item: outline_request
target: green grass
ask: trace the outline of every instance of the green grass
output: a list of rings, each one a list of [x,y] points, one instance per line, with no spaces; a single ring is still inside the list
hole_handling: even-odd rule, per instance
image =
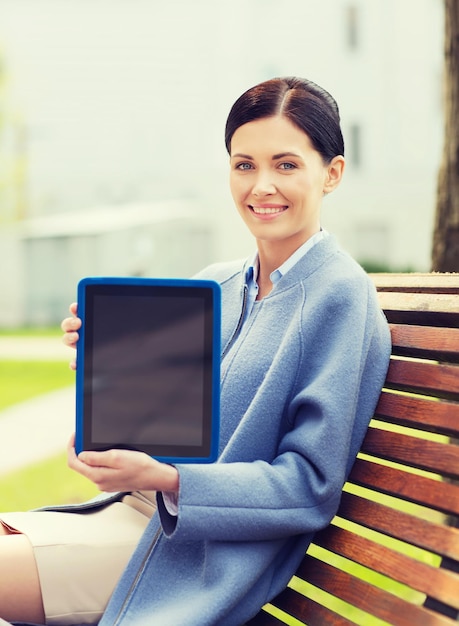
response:
[[[0,360],[0,410],[12,405],[29,399],[41,394],[74,384],[74,374],[65,362],[59,361],[32,361]]]
[[[98,493],[97,489],[91,482],[69,469],[66,464],[66,455],[62,454],[58,456],[0,477],[1,511],[22,511],[46,505],[81,502],[92,497]]]
[[[87,480],[69,469],[66,464],[66,457],[64,453],[58,456],[8,474],[0,476],[1,511],[25,510],[49,504],[56,504],[68,502],[80,502],[91,497],[97,493],[97,489]],[[32,361],[0,360],[0,410],[42,394],[74,384],[74,374],[63,361]],[[42,336],[46,333],[55,334],[55,331],[33,330],[35,331],[23,331],[22,336]]]
[[[0,337],[56,337],[58,341],[62,333],[59,327],[26,327],[24,328],[0,328]]]

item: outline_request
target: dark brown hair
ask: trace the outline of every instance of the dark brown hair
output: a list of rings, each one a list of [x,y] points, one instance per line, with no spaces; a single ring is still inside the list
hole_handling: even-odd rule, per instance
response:
[[[231,108],[226,124],[225,133],[225,142],[228,153],[230,153],[232,136],[238,128],[244,124],[258,119],[280,115],[286,118],[308,135],[314,147],[322,156],[324,163],[329,163],[336,155],[344,155],[344,142],[340,125],[340,116],[338,106],[333,97],[325,90],[313,82],[305,79],[294,77],[284,77],[269,80],[261,83],[248,90],[239,97]]]

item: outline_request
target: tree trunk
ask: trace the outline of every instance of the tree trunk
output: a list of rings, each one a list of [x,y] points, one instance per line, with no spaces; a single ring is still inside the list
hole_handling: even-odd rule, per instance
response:
[[[459,266],[459,0],[445,0],[444,87],[444,101],[445,131],[443,155],[438,177],[436,214],[433,239],[432,270],[447,272],[459,272]]]

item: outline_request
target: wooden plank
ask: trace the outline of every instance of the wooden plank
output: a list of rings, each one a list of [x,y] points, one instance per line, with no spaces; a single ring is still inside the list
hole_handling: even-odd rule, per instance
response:
[[[309,598],[305,605],[305,614],[303,623],[309,626],[356,626],[355,622],[349,620],[329,610],[325,607],[317,603],[313,600]]]
[[[370,426],[365,437],[362,447],[362,451],[376,457],[396,462],[435,473],[451,479],[459,479],[459,446],[451,444],[435,442],[387,431]]]
[[[458,362],[459,358],[459,328],[447,328],[401,324],[390,324],[393,350],[393,354],[417,357],[422,357],[437,360]]]
[[[445,293],[420,293],[402,292],[398,293],[381,291],[378,294],[378,300],[381,307],[386,311],[412,311],[424,313],[426,312],[435,313],[445,313],[458,314],[457,294]]]
[[[305,603],[304,601],[304,612],[303,623],[309,626],[356,626],[356,623],[340,615],[319,604],[309,597]]]
[[[406,396],[383,390],[374,414],[377,419],[389,422],[449,436],[459,436],[459,403],[426,398],[422,396]]]
[[[430,292],[459,293],[459,273],[433,273],[374,273],[370,275],[377,289],[381,291],[385,290],[392,291],[405,291]]]
[[[288,587],[271,603],[308,626],[356,626],[355,623],[341,616],[337,616],[335,613],[307,598],[298,592]]]
[[[333,525],[329,526],[315,535],[314,543],[322,547],[391,578],[459,610],[459,575],[453,572],[432,566],[409,557],[370,540]]]
[[[387,374],[385,386],[402,390],[413,391],[421,391],[428,395],[441,395],[459,400],[459,366],[446,364],[427,362],[423,362],[404,360],[395,358],[391,360]]]
[[[441,556],[459,560],[459,529],[429,521],[353,494],[345,492],[342,497],[337,516],[371,529]]]
[[[459,515],[459,486],[446,482],[438,481],[395,468],[371,462],[364,459],[357,458],[347,482],[361,486],[414,503],[424,505],[446,515]]]
[[[350,574],[314,557],[307,555],[303,561],[298,571],[299,577],[307,581],[314,586],[335,596],[367,613],[385,621],[394,626],[444,626],[451,625],[451,621],[443,616],[431,612],[422,607],[411,603]],[[321,622],[315,622],[320,626]],[[311,622],[307,621],[308,626]]]

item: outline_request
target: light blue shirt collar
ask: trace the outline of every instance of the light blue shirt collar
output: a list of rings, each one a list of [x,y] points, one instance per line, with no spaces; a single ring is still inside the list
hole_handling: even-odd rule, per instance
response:
[[[328,236],[328,232],[324,230],[320,230],[299,247],[284,263],[270,274],[270,279],[274,285],[303,257],[321,240]],[[249,317],[253,309],[258,293],[258,287],[257,280],[259,267],[258,256],[256,252],[251,262],[247,269],[246,276],[246,282],[248,289],[247,300],[244,319],[245,320]]]
[[[301,258],[303,258],[310,249],[329,234],[326,230],[322,229],[311,237],[303,244],[278,268],[273,271],[270,275],[270,279],[274,286]],[[258,276],[259,265],[258,258],[258,253],[256,252],[248,268],[246,276],[248,285],[252,281],[256,284]]]

